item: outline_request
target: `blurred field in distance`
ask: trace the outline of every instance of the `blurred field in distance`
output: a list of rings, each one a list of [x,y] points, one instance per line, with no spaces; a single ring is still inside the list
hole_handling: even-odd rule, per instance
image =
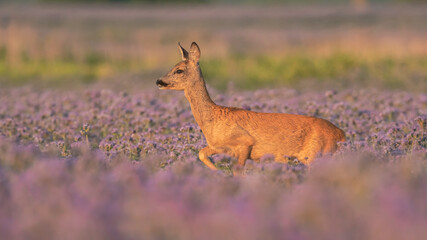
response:
[[[135,5],[127,6],[93,5],[89,6],[31,5],[3,5],[0,10],[0,84],[7,86],[20,86],[28,84],[43,87],[77,87],[99,86],[126,89],[154,87],[153,81],[179,60],[177,45],[178,40],[186,47],[193,41],[198,42],[202,50],[202,68],[209,85],[219,89],[226,89],[230,84],[240,89],[268,88],[282,86],[300,89],[366,87],[419,91],[427,91],[427,28],[427,5],[372,5],[363,9],[342,5],[312,6],[298,6],[204,5],[188,6]]]

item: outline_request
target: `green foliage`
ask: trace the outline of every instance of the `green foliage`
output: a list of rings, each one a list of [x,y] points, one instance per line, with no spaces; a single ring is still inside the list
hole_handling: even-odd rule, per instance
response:
[[[37,59],[30,59],[23,53],[22,58],[16,63],[12,63],[6,59],[2,49],[0,49],[0,83],[12,86],[17,86],[25,84],[42,85],[47,87],[70,86],[77,86],[83,84],[96,82],[115,75],[116,76],[125,71],[131,71],[134,64],[129,61],[117,63],[106,59],[103,55],[96,53],[90,53],[82,60],[76,60],[72,55],[66,56],[62,59],[49,60],[45,59],[35,60]]]
[[[243,89],[255,89],[263,87],[274,87],[279,86],[298,87],[311,86],[309,87],[323,86],[339,88],[351,86],[367,87],[371,86],[389,89],[427,90],[427,84],[422,84],[422,79],[427,78],[427,58],[423,57],[407,57],[403,58],[391,57],[383,57],[372,59],[354,56],[349,54],[336,53],[334,54],[320,57],[301,54],[284,57],[266,56],[249,56],[235,55],[225,59],[204,60],[201,64],[205,77],[210,84],[218,88],[223,89],[227,87],[228,82],[233,81],[238,88]]]
[[[2,46],[4,47],[0,47],[0,61],[4,61],[5,58],[7,53],[6,47]]]
[[[285,56],[265,55],[251,55],[233,54],[222,58],[202,59],[201,65],[205,78],[209,85],[222,90],[226,89],[231,82],[239,89],[253,90],[253,89],[283,86],[297,88],[319,87],[336,89],[352,87],[375,87],[387,89],[403,89],[415,91],[427,91],[427,84],[423,83],[427,76],[427,57],[388,57],[366,58],[339,52],[325,56],[315,56],[303,53]],[[7,58],[7,50],[3,47],[0,51],[0,83],[15,86],[30,83],[37,85],[41,83],[45,86],[65,86],[85,84],[97,82],[130,74],[139,74],[143,72],[147,82],[158,77],[168,70],[169,64],[146,64],[141,60],[112,60],[99,53],[89,53],[80,60],[71,55],[55,60],[41,59],[31,59],[25,54],[21,54],[21,59],[15,62],[10,62]]]

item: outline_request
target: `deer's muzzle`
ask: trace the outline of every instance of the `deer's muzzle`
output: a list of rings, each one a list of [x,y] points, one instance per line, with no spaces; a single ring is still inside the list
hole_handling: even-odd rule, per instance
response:
[[[156,84],[159,88],[168,86],[169,84],[162,81],[163,80],[158,80],[157,79]]]

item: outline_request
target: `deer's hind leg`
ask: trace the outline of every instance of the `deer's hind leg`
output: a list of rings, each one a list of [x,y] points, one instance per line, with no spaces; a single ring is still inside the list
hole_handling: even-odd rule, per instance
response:
[[[314,159],[322,154],[322,149],[323,151],[324,146],[323,142],[315,136],[308,142],[307,143],[301,152],[296,155],[297,159],[306,165],[310,165]]]

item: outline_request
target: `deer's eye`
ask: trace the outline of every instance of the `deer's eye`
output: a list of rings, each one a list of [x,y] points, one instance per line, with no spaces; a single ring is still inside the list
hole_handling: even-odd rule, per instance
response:
[[[179,69],[175,71],[176,74],[180,74],[184,72],[183,70]]]

